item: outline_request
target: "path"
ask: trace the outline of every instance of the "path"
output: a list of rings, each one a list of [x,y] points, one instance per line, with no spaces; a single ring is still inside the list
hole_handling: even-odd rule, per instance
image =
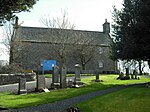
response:
[[[53,102],[55,103],[44,104],[37,106],[26,107],[24,108],[18,109],[6,110],[0,111],[3,112],[64,112],[65,109],[75,105],[79,103],[95,97],[98,96],[109,93],[113,92],[126,88],[130,86],[134,85],[136,84],[127,84],[129,85],[124,85],[111,88],[108,89],[95,92],[93,92],[83,95],[77,96],[72,98],[59,101]],[[141,84],[147,84],[145,83],[138,83]]]
[[[37,106],[33,106],[19,109],[7,110],[1,112],[65,112],[62,110],[64,110],[69,107],[74,106],[74,105],[87,100],[95,97],[98,96],[109,93],[117,91],[125,88],[129,86],[116,86],[118,87],[111,88],[104,90],[99,91],[90,93],[83,95],[82,95],[68,99],[60,101],[55,102],[53,103],[45,104]]]

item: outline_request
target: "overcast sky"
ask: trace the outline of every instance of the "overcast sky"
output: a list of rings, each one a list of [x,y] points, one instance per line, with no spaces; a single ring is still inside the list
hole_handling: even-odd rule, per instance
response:
[[[84,30],[98,31],[102,31],[102,25],[105,21],[106,18],[110,23],[112,22],[111,18],[112,6],[115,5],[119,9],[121,8],[123,0],[40,0],[32,7],[34,8],[30,11],[32,12],[22,12],[16,15],[19,17],[19,22],[21,23],[23,22],[22,26],[41,27],[43,26],[39,21],[41,17],[49,15],[49,16],[54,17],[60,15],[62,11],[66,11],[68,13],[68,17],[71,22],[75,24],[75,29]],[[3,46],[0,43],[0,60],[8,60],[8,56],[6,56],[6,54],[2,53]],[[0,42],[1,42],[3,38],[3,34],[2,27],[0,29]]]

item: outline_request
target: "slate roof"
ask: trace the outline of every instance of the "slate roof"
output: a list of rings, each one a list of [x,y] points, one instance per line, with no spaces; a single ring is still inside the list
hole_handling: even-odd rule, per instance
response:
[[[54,38],[51,38],[55,36],[55,41],[56,43],[60,43],[61,41],[61,39],[59,38],[63,37],[67,38],[66,44],[67,43],[72,43],[73,41],[74,40],[78,38],[79,39],[78,43],[83,42],[86,40],[92,40],[90,39],[94,40],[94,44],[99,45],[104,45],[109,46],[111,42],[112,41],[110,36],[108,35],[110,34],[106,34],[102,32],[94,31],[77,30],[64,29],[50,28],[33,27],[26,27],[22,26],[18,28],[16,34],[16,38],[18,38],[22,40],[22,41],[39,42],[52,42]]]

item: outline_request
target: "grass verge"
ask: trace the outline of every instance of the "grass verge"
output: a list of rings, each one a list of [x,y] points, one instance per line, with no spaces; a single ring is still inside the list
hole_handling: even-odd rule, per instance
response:
[[[45,77],[48,78],[52,78],[52,74],[45,74]],[[74,77],[76,75],[74,74],[67,74],[67,77]],[[93,74],[81,74],[81,76],[93,76]]]
[[[112,87],[124,84],[127,84],[141,82],[149,82],[150,80],[150,78],[147,78],[141,77],[141,80],[116,80],[117,75],[101,75],[100,78],[105,82],[96,82],[90,81],[95,79],[95,77],[93,76],[86,78],[82,79],[83,82],[87,85],[81,88],[69,88],[58,90],[53,91],[48,93],[30,94],[24,95],[15,95],[8,93],[0,93],[0,105],[1,107],[10,108],[20,108],[30,106],[35,106],[37,105],[49,103],[65,99],[80,95],[95,91],[101,90]]]
[[[150,89],[144,85],[145,86],[137,85],[139,86],[130,87],[113,93],[96,97],[87,101],[81,103],[77,105],[83,112],[149,112],[150,108]]]

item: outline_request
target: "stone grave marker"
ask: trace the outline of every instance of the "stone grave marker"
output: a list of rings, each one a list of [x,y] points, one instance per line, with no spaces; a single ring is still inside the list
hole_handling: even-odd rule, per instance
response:
[[[66,67],[64,67],[66,66],[62,67],[60,78],[60,82],[61,88],[65,88],[67,86],[66,81]]]
[[[59,70],[58,66],[53,66],[52,75],[52,83],[59,83]]]
[[[59,78],[59,68],[56,64],[54,67],[53,65],[52,74],[52,81],[51,88],[59,88],[60,87]]]
[[[126,68],[126,78],[130,79],[129,74],[129,68]]]
[[[70,79],[68,81],[68,87],[72,87],[74,84],[73,85],[73,81],[74,80]]]
[[[81,66],[78,64],[76,64],[75,67],[75,82],[80,81],[81,81],[81,80],[80,76],[81,78],[80,73]]]
[[[43,75],[37,75],[37,89],[36,87],[37,91],[41,91],[45,89],[46,85],[45,87],[45,76]]]
[[[77,85],[83,85],[83,83],[81,81],[81,76],[80,72],[81,66],[78,64],[76,64],[75,66],[76,70],[75,68],[75,73],[74,86],[76,87],[80,87]]]
[[[136,78],[134,79],[137,79],[137,74],[138,74],[136,70],[133,70],[133,75],[135,76],[132,76]]]
[[[26,94],[27,93],[26,86],[26,78],[21,78],[20,77],[19,82],[18,94]]]
[[[100,72],[96,71],[95,72],[96,79],[95,82],[100,82],[99,77],[99,73]]]

